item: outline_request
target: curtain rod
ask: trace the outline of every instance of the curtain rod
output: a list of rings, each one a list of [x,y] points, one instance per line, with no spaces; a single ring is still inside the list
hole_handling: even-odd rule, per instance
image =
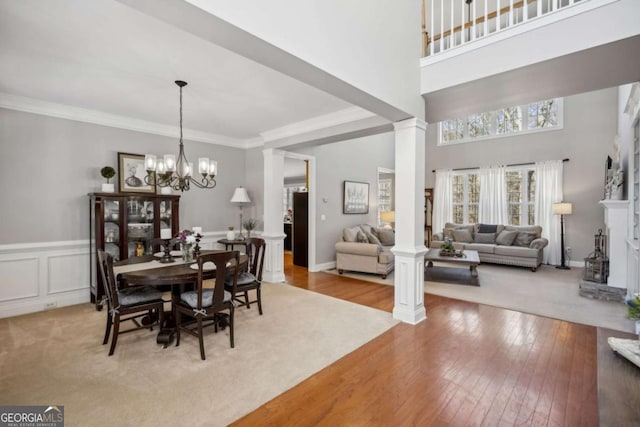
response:
[[[533,165],[536,163],[534,162],[529,162],[527,163],[522,163],[505,165],[505,167],[513,167],[518,166]],[[452,169],[452,171],[476,170],[480,169],[480,167],[471,167],[469,168],[460,168]],[[561,160],[564,162],[568,162],[571,160],[568,158],[566,158]],[[432,170],[432,174],[436,172],[436,170]]]

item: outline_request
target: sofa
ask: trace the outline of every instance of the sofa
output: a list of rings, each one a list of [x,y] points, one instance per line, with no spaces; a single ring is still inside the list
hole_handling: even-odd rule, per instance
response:
[[[538,226],[522,226],[479,224],[462,224],[446,223],[442,232],[434,234],[429,249],[439,249],[447,240],[451,240],[455,249],[473,250],[477,251],[481,262],[528,267],[534,272],[542,264],[543,250],[548,244],[548,239],[541,237],[542,227]]]
[[[336,267],[340,275],[345,271],[351,271],[380,274],[382,279],[386,279],[387,275],[394,269],[394,256],[390,249],[395,245],[395,236],[392,229],[377,228],[367,224],[363,224],[352,227],[343,229],[341,240],[335,244],[336,254]]]

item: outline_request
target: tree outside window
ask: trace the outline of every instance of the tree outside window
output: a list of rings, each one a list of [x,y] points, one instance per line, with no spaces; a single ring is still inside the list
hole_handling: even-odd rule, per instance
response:
[[[480,186],[479,176],[475,174],[457,174],[453,176],[452,188],[453,214],[453,221],[456,223],[474,223],[478,222]]]
[[[535,171],[531,169],[509,170],[505,175],[507,192],[508,214],[508,220],[511,225],[535,225]]]

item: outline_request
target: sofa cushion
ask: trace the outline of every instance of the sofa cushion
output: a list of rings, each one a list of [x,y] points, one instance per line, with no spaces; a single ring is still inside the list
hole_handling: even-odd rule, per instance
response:
[[[344,228],[343,231],[343,235],[342,237],[345,242],[356,242],[357,240],[357,234],[360,230],[361,233],[361,228],[357,226],[349,228]]]
[[[538,254],[538,250],[535,249],[516,246],[495,246],[494,252],[496,255],[515,256],[531,258],[536,258]]]
[[[518,232],[518,234],[516,238],[513,243],[514,246],[529,247],[532,241],[536,239],[536,233],[534,232]]]
[[[541,237],[542,227],[540,226],[519,226],[507,225],[506,227],[505,225],[505,230],[511,231],[526,232],[532,232],[536,233],[537,238]]]
[[[377,237],[383,246],[391,246],[395,245],[395,234],[392,229],[377,228],[379,229],[375,229]]]
[[[478,227],[478,233],[497,233],[497,229],[498,225],[484,224],[479,224]]]
[[[487,233],[481,232],[479,232],[475,234],[474,239],[474,243],[493,244],[497,243],[496,242],[496,234],[495,232]]]
[[[495,244],[473,243],[468,243],[464,245],[464,249],[467,250],[472,250],[476,251],[480,253],[484,253],[493,254],[496,246]]]
[[[377,256],[380,252],[382,250],[381,246],[367,243],[347,242],[342,241],[336,243],[335,246],[336,252],[341,253],[357,255],[370,256]]]
[[[454,241],[464,243],[468,243],[473,242],[473,236],[471,232],[467,229],[456,229],[454,230],[453,231]]]
[[[513,244],[513,242],[516,238],[518,233],[518,231],[508,230],[504,229],[496,238],[496,243],[499,245],[509,246]]]
[[[367,237],[363,231],[361,230],[359,231],[358,232],[356,238],[356,242],[361,243],[369,243],[369,241]]]

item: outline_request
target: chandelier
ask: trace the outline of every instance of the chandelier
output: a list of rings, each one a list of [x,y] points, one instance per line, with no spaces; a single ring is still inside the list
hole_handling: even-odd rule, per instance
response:
[[[207,158],[198,158],[198,172],[202,177],[199,181],[192,176],[194,170],[193,163],[189,162],[184,153],[182,119],[182,88],[188,84],[179,80],[174,82],[180,87],[180,131],[179,152],[177,161],[175,155],[169,154],[165,154],[162,159],[157,159],[155,154],[145,154],[145,166],[147,173],[145,180],[146,185],[156,185],[162,187],[168,187],[174,190],[187,191],[190,189],[190,185],[193,184],[199,188],[211,189],[216,186],[215,176],[217,175],[217,161]]]

